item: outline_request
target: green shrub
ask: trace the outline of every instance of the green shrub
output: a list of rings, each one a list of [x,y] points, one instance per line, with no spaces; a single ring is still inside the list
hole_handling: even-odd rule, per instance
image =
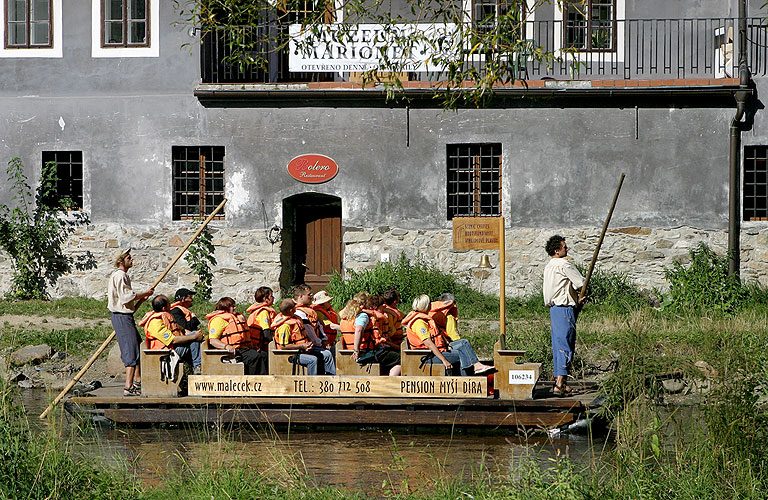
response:
[[[633,308],[641,307],[649,305],[649,300],[630,279],[626,274],[613,271],[605,271],[596,266],[594,269],[588,285],[587,294],[590,303],[597,305],[603,305],[617,308],[623,311]],[[585,277],[589,267],[576,264],[575,265]]]
[[[340,274],[334,274],[330,279],[327,290],[334,298],[333,307],[340,308],[359,291],[366,291],[372,294],[380,294],[390,288],[395,288],[400,293],[403,305],[407,307],[414,298],[422,294],[427,294],[435,301],[442,293],[449,292],[454,293],[458,300],[468,303],[483,295],[468,287],[466,283],[454,276],[443,273],[433,266],[419,259],[412,263],[402,254],[396,262],[379,263],[375,268],[357,273],[353,271],[349,271],[349,276],[345,281]]]
[[[747,289],[743,287],[737,275],[728,276],[728,258],[715,254],[706,243],[700,242],[697,248],[689,250],[691,262],[687,267],[678,261],[674,262],[672,267],[665,270],[665,276],[670,286],[669,302],[665,300],[664,307],[673,309],[677,312],[691,312],[710,311],[731,314],[737,311],[744,303],[747,296]]]

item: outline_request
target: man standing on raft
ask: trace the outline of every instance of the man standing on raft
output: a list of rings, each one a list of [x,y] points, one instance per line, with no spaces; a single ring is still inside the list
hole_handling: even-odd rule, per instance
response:
[[[545,249],[551,260],[545,265],[543,284],[543,298],[545,304],[550,310],[552,351],[553,355],[553,368],[555,379],[555,385],[553,391],[556,396],[563,397],[573,393],[573,389],[566,385],[566,380],[569,373],[575,348],[576,328],[576,309],[584,300],[578,301],[578,290],[585,285],[585,279],[571,262],[566,259],[568,249],[565,239],[559,235],[554,235],[547,241]]]

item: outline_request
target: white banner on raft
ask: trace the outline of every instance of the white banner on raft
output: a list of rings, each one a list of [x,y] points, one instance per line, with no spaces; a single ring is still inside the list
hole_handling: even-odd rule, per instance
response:
[[[223,375],[197,376],[191,375],[188,382],[188,396],[274,397],[288,396],[295,397],[362,397],[455,398],[487,398],[487,377],[441,377],[404,376],[398,377],[376,376],[304,376],[282,375],[245,375],[231,376]]]
[[[434,63],[435,58],[449,59],[459,57],[461,44],[457,24],[397,24],[393,25],[363,24],[354,25],[337,23],[317,26],[310,29],[299,24],[289,25],[289,72],[362,72],[379,68],[388,63],[396,66],[383,68],[387,70],[419,72],[441,71],[446,63]]]

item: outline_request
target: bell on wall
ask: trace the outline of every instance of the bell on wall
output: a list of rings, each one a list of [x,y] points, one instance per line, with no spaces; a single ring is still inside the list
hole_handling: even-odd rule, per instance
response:
[[[478,267],[480,268],[484,268],[488,269],[493,267],[490,262],[489,256],[487,255],[482,255],[480,263]]]

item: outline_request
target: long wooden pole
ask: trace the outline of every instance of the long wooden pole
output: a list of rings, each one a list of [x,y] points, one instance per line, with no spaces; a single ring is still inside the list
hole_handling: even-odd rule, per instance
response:
[[[506,349],[505,306],[505,227],[504,218],[502,215],[499,219],[499,260],[500,282],[500,336],[500,343],[501,349]]]
[[[595,266],[599,251],[603,242],[605,234],[614,210],[625,176],[624,172],[622,173],[614,195],[612,203],[609,212],[605,221],[596,247],[585,279],[585,282],[579,294],[579,304],[581,304],[581,300],[585,296],[588,284],[591,278]]]
[[[38,418],[45,419],[54,406],[69,392],[112,341],[117,334],[113,331],[101,345],[93,354],[81,369]],[[172,268],[214,217],[222,210],[227,201],[225,198],[204,222],[198,230],[189,240],[186,244],[177,254],[158,279],[154,283],[150,288],[155,288],[166,276]]]

